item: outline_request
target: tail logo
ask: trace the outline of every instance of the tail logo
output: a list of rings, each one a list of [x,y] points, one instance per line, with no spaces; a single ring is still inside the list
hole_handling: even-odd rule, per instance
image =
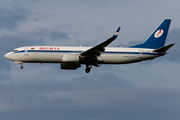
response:
[[[115,35],[118,35],[118,32],[116,32]]]
[[[155,38],[160,38],[158,37],[162,36],[164,31],[161,29],[157,31],[154,35]]]

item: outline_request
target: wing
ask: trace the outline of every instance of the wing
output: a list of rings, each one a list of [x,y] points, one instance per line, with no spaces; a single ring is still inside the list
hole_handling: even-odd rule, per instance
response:
[[[86,51],[85,51],[79,55],[83,56],[81,57],[89,58],[89,59],[97,61],[97,57],[99,57],[104,51],[106,46],[110,44],[111,42],[117,38],[120,28],[121,27],[119,27],[113,36],[107,40],[94,47],[91,48]]]

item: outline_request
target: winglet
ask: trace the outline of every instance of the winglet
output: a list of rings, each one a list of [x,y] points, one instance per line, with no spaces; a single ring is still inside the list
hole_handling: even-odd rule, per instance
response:
[[[120,26],[115,33],[112,37],[112,38],[116,39],[120,30]]]

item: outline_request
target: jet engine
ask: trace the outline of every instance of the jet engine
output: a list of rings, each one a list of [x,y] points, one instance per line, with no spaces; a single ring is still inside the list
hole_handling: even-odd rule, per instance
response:
[[[77,63],[61,63],[61,69],[71,70],[75,70],[80,67],[81,67],[81,65]]]

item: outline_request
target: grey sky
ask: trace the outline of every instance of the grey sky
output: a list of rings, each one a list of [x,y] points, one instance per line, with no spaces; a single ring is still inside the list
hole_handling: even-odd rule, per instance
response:
[[[61,119],[66,120],[107,120],[112,119],[117,120],[121,119],[126,120],[176,120],[180,118],[180,94],[179,96],[180,88],[179,74],[180,68],[180,58],[177,51],[179,51],[180,29],[180,16],[179,0],[158,0],[154,1],[150,0],[143,1],[143,0],[86,0],[68,0],[64,1],[60,0],[0,0],[0,7],[0,67],[0,120],[37,120],[41,119],[46,120],[52,119],[57,120]],[[4,58],[4,54],[18,47],[30,45],[47,45],[94,46],[112,36],[116,29],[121,26],[119,37],[109,46],[128,46],[140,43],[147,39],[165,18],[172,19],[171,25],[166,44],[175,43],[176,45],[171,48],[166,56],[149,61],[139,63],[122,65],[103,65],[99,68],[93,67],[90,74],[86,74],[83,67],[75,71],[67,71],[60,70],[60,64],[24,64],[24,69],[20,70],[18,65]]]

